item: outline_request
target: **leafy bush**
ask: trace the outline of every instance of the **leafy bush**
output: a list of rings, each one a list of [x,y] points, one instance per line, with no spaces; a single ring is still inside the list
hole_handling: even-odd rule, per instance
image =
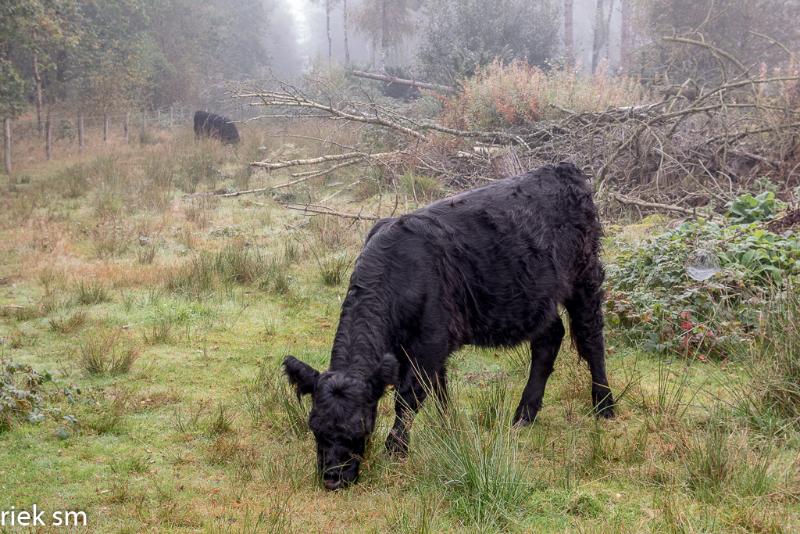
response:
[[[0,432],[10,429],[15,421],[25,418],[33,422],[41,420],[40,410],[42,406],[41,386],[52,379],[48,373],[41,374],[33,370],[30,366],[11,362],[0,362]]]
[[[729,203],[727,207],[728,210],[727,215],[733,223],[749,223],[773,219],[775,215],[783,206],[781,202],[776,200],[774,191],[765,191],[757,196],[748,193],[740,196]]]
[[[607,320],[631,341],[643,343],[651,350],[703,357],[707,355],[726,356],[732,346],[749,339],[761,327],[761,309],[774,288],[784,286],[800,276],[800,238],[790,233],[781,236],[765,230],[758,223],[723,226],[706,221],[688,222],[637,247],[625,247],[616,262],[608,267],[610,293],[607,302]],[[696,267],[697,259],[705,260],[709,265]]]

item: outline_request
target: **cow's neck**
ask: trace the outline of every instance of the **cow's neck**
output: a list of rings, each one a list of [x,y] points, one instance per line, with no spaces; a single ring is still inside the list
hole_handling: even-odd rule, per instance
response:
[[[352,372],[370,373],[375,370],[384,354],[391,351],[390,332],[388,299],[381,295],[380,290],[351,287],[343,305],[339,324],[333,346],[330,369],[335,370],[345,370]]]

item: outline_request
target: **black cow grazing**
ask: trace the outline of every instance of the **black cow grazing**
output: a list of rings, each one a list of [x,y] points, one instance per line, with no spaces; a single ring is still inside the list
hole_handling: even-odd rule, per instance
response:
[[[194,130],[196,138],[207,137],[217,139],[227,144],[235,144],[239,143],[240,139],[238,131],[234,123],[225,117],[203,111],[196,111],[194,115]]]
[[[332,350],[330,369],[321,373],[290,355],[284,360],[284,370],[299,395],[312,394],[313,402],[308,424],[316,437],[318,466],[326,488],[335,489],[355,481],[368,438],[374,428],[378,402],[388,384],[395,384],[396,420],[385,444],[390,451],[404,454],[407,450],[411,420],[430,390],[446,401],[446,363],[449,355],[467,343],[486,347],[511,346],[530,341],[532,360],[530,375],[513,420],[518,426],[532,423],[541,407],[544,390],[565,333],[557,306],[564,305],[570,317],[572,334],[580,356],[588,362],[592,377],[591,397],[597,414],[612,418],[614,404],[605,371],[602,304],[604,271],[599,259],[601,228],[587,178],[573,165],[564,163],[542,168],[453,196],[401,217],[380,220],[369,233],[350,280]]]

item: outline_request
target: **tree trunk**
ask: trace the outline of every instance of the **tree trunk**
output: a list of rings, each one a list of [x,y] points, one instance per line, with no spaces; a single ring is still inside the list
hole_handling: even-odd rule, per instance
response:
[[[129,144],[130,119],[130,112],[126,112],[125,118],[124,121],[123,129],[125,144]]]
[[[386,72],[386,67],[388,43],[388,28],[387,5],[387,0],[381,0],[381,37],[380,44],[379,67],[379,72],[384,73]]]
[[[574,64],[575,59],[574,44],[574,0],[564,0],[564,39],[565,55],[569,64]]]
[[[594,25],[594,31],[592,51],[592,73],[595,73],[599,64],[601,52],[605,43],[605,17],[604,0],[596,0],[596,5]]]
[[[326,27],[328,46],[328,56],[329,68],[332,64],[332,45],[331,22],[331,3],[330,5],[331,0],[325,0],[326,23]]]
[[[52,159],[52,127],[50,111],[49,106],[48,107],[45,125],[46,134],[45,144],[46,158],[48,161]]]
[[[12,148],[11,129],[11,118],[4,118],[4,169],[6,174],[10,175],[12,171],[12,156],[11,152]]]
[[[621,25],[620,48],[620,64],[623,69],[627,69],[630,65],[630,58],[633,45],[632,24],[632,0],[622,0],[621,11]]]
[[[349,37],[348,35],[349,31],[348,24],[348,5],[347,0],[343,0],[343,19],[344,41],[345,63],[346,67],[350,65]]]
[[[37,118],[37,130],[40,136],[42,135],[43,131],[42,110],[43,112],[43,93],[41,72],[39,68],[38,55],[34,53],[33,58],[33,74],[35,86],[35,103]]]
[[[107,143],[108,139],[109,125],[109,118],[107,114],[103,114],[103,140],[104,144]]]
[[[79,111],[78,116],[78,131],[79,151],[82,152],[85,146],[84,124],[84,120],[83,113]]]

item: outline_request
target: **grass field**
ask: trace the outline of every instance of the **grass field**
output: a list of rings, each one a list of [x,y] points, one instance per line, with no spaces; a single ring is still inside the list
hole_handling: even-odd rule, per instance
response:
[[[590,415],[589,372],[565,343],[535,426],[512,430],[509,418],[527,377],[527,351],[463,349],[451,359],[452,407],[443,421],[430,406],[415,424],[410,458],[399,462],[385,455],[382,445],[393,414],[391,394],[381,400],[379,425],[358,485],[344,492],[325,492],[315,479],[313,438],[305,429],[304,413],[278,370],[282,357],[290,352],[319,367],[325,367],[352,263],[370,223],[289,212],[264,195],[225,199],[185,194],[224,188],[239,189],[286,182],[289,174],[257,175],[245,165],[272,145],[269,156],[286,158],[301,149],[282,138],[259,139],[253,131],[239,152],[192,140],[187,133],[157,143],[38,166],[0,181],[0,358],[4,364],[26,364],[44,377],[33,381],[26,367],[11,373],[20,389],[36,394],[0,415],[0,509],[85,510],[92,532],[340,532],[520,531],[525,532],[790,532],[800,530],[797,427],[746,408],[753,392],[754,359],[747,351],[722,361],[671,360],[624,345],[609,331],[609,376],[620,403],[616,420],[598,421]],[[369,179],[344,174],[279,190],[278,198],[287,201],[314,199],[350,212],[390,212],[393,204]],[[445,193],[428,181],[411,176],[401,183],[401,212]],[[612,257],[614,239],[630,239],[637,232],[624,228],[608,237],[607,253]]]

